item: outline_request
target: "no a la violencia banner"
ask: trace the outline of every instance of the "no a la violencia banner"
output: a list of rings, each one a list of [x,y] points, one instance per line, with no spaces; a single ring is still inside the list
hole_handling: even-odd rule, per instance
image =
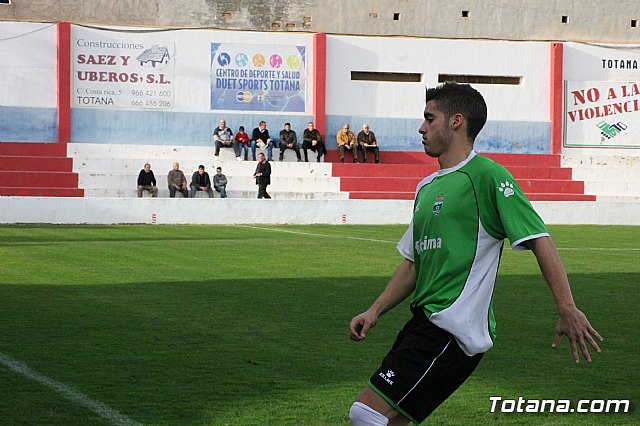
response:
[[[565,125],[564,146],[640,148],[640,82],[578,81],[565,81]]]
[[[286,112],[306,112],[306,46],[282,45],[267,45],[224,43],[211,43],[211,110],[220,110],[271,111]]]

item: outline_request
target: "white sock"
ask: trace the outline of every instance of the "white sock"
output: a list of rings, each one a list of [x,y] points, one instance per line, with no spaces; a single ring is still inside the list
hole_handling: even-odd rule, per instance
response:
[[[366,405],[356,401],[352,406],[349,413],[351,424],[353,426],[387,426],[389,420],[385,416]]]

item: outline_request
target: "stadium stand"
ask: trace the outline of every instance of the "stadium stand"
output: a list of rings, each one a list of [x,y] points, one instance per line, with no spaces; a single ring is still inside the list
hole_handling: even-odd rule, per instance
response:
[[[233,198],[255,198],[255,182],[251,176],[255,165],[254,161],[237,162],[230,151],[222,150],[220,162],[213,163],[212,147],[166,147],[139,145],[135,146],[102,144],[69,144],[69,154],[74,160],[73,171],[77,174],[79,185],[87,197],[135,197],[135,182],[138,172],[146,161],[150,162],[159,183],[159,197],[168,197],[168,191],[165,187],[165,176],[173,161],[178,161],[188,177],[203,161],[210,171],[220,164],[229,179],[229,196]],[[422,178],[438,169],[437,162],[418,152],[384,152],[382,164],[366,164],[338,163],[338,153],[330,150],[325,163],[297,163],[294,154],[287,155],[284,162],[273,162],[274,174],[272,187],[274,197],[282,199],[389,199],[409,200],[413,198],[415,187]],[[607,160],[566,159],[563,163],[561,155],[485,154],[510,170],[531,201],[595,201],[598,194],[609,201],[628,193],[629,183],[621,184],[614,179],[621,165],[618,157]],[[627,170],[630,182],[640,176],[640,162],[636,168]],[[603,172],[602,160],[609,164],[607,173]],[[633,193],[640,194],[640,184]]]
[[[333,169],[334,176],[340,177],[340,189],[349,193],[350,199],[400,199],[411,200],[414,196],[415,187],[422,178],[438,170],[438,162],[420,152],[383,152],[381,156],[382,164],[334,164]],[[561,155],[521,154],[482,154],[507,167],[531,201],[596,201],[596,196],[585,192],[584,182],[573,179],[571,168],[561,167]],[[338,162],[338,153],[332,150],[326,158],[330,161]]]
[[[221,150],[219,161],[213,163],[213,147],[177,147],[142,145],[88,144],[69,144],[69,155],[74,158],[74,171],[79,175],[79,185],[84,189],[86,197],[136,197],[136,177],[146,161],[150,162],[158,183],[160,197],[168,197],[166,175],[174,161],[179,162],[181,169],[189,179],[199,164],[204,164],[210,173],[215,173],[215,167],[221,166],[229,181],[227,188],[228,196],[232,198],[256,198],[257,190],[253,173],[257,162],[251,161],[237,162],[231,150]],[[269,192],[275,199],[348,199],[348,194],[340,191],[340,178],[330,176],[332,164],[320,163],[296,163],[295,155],[285,157],[285,162],[272,162],[272,182]],[[280,153],[274,149],[275,155]]]
[[[66,156],[65,145],[48,143],[0,143],[0,196],[35,196],[58,197],[80,197],[84,196],[84,191],[78,187],[78,174],[72,171],[72,159]]]

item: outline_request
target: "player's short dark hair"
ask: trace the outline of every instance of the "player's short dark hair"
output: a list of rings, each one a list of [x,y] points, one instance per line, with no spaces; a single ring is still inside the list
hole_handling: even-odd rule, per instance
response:
[[[216,171],[220,170],[221,172],[222,169],[219,165],[216,169]]]
[[[266,121],[263,120],[259,122],[259,125],[265,124],[266,126]]]
[[[438,108],[448,118],[457,113],[462,114],[467,122],[467,135],[473,142],[487,121],[487,107],[484,99],[480,93],[468,84],[461,84],[453,82],[446,82],[436,87],[426,89],[426,102],[433,101],[437,101]]]
[[[291,126],[291,124],[287,122],[287,123],[284,124],[284,126]]]
[[[199,164],[198,169],[203,169],[204,171],[205,167],[204,165],[200,165]]]
[[[245,129],[244,126],[239,126],[239,131],[243,131],[244,133]]]

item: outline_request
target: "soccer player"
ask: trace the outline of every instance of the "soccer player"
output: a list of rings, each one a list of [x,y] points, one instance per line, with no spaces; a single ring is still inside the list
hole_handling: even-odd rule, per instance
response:
[[[461,385],[475,369],[483,355],[493,344],[495,325],[491,300],[504,238],[508,238],[514,250],[531,249],[554,297],[559,315],[552,347],[558,347],[562,336],[568,336],[573,361],[579,362],[579,350],[588,363],[592,361],[586,344],[601,352],[596,340],[602,341],[585,316],[575,305],[563,265],[544,224],[511,175],[505,168],[474,152],[472,143],[486,122],[487,110],[483,96],[469,85],[446,83],[427,90],[423,124],[419,130],[426,155],[439,159],[440,170],[422,180],[416,188],[413,219],[397,247],[404,259],[393,274],[385,289],[368,310],[354,317],[350,324],[350,338],[361,342],[381,316],[411,295],[412,317],[399,334],[395,343],[350,410],[351,424],[356,426],[405,425],[410,421],[420,423]]]

